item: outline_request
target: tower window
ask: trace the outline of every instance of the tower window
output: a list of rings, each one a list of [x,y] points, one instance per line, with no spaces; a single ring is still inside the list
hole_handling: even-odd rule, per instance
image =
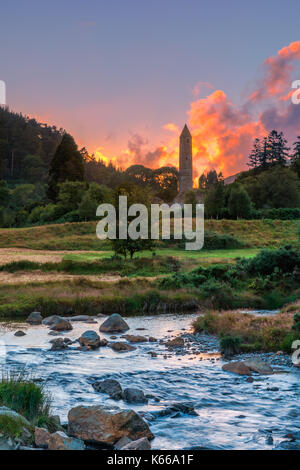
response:
[[[189,138],[187,138],[186,141],[186,143],[189,143]]]

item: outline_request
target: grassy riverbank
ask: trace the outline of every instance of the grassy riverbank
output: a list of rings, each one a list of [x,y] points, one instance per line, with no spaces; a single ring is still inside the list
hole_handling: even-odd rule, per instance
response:
[[[205,332],[219,336],[226,343],[230,346],[234,343],[237,348],[237,352],[262,351],[284,351],[290,353],[292,342],[296,340],[300,340],[300,333],[299,324],[295,320],[295,312],[300,311],[300,303],[283,308],[280,313],[275,315],[258,317],[253,315],[234,311],[211,311],[200,317],[195,321],[194,326],[195,332]]]

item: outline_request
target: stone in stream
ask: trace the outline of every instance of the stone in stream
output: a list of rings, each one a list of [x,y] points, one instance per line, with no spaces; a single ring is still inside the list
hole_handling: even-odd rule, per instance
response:
[[[146,437],[136,440],[131,442],[120,448],[120,450],[149,450],[151,449],[151,445],[149,441]]]
[[[258,373],[262,375],[269,375],[273,374],[273,369],[267,364],[261,360],[260,359],[252,358],[254,359],[249,359],[245,361],[243,361],[246,367],[247,367],[252,371]]]
[[[250,376],[253,374],[252,373],[249,367],[245,365],[245,363],[241,361],[237,361],[233,362],[227,363],[222,366],[222,369],[225,371],[231,372],[240,375],[246,375]]]
[[[41,325],[42,323],[43,318],[40,312],[32,312],[28,317],[26,321],[30,324],[33,325]]]
[[[124,401],[128,403],[146,403],[149,401],[148,400],[145,396],[143,391],[139,389],[133,388],[126,388],[125,390],[124,388],[123,397]]]
[[[123,332],[129,329],[129,326],[121,316],[121,315],[115,313],[111,315],[101,324],[100,328],[100,332],[110,332],[114,333],[119,332]]]
[[[89,441],[97,443],[114,445],[118,441],[124,436],[134,440],[146,437],[151,441],[154,437],[147,424],[135,411],[127,409],[123,410],[117,407],[109,407],[97,405],[95,406],[78,406],[70,410],[68,414],[68,433],[72,436],[76,437],[85,441]]]
[[[108,394],[112,399],[119,400],[121,399],[123,394],[121,385],[120,384],[117,380],[111,379],[106,379],[106,380],[95,382],[92,385],[93,387],[97,392],[104,393]]]
[[[73,328],[70,322],[60,317],[57,317],[57,318],[54,322],[51,327],[51,330],[58,331],[68,331],[73,329]]]
[[[99,348],[101,344],[101,341],[99,336],[96,332],[92,330],[88,330],[83,333],[79,339],[79,342],[81,346],[85,346],[90,348],[95,349]]]
[[[47,430],[43,428],[35,427],[34,436],[35,443],[37,447],[42,448],[48,448],[50,434]]]
[[[42,324],[48,326],[53,325],[55,321],[59,318],[61,318],[57,315],[50,315],[52,316],[48,316],[42,320]]]
[[[25,336],[27,334],[21,330],[19,330],[15,332],[14,335],[14,336],[19,337]]]
[[[132,351],[136,349],[136,347],[132,346],[129,344],[121,342],[112,342],[114,343],[110,343],[109,345],[114,351],[119,352],[127,352]]]
[[[64,432],[60,431],[58,431],[50,435],[48,445],[48,449],[51,450],[84,450],[85,446],[84,442],[80,439],[75,438],[67,436]]]
[[[124,338],[131,343],[139,343],[146,342],[148,341],[146,337],[138,335],[130,335],[127,334],[122,336],[122,338]]]
[[[115,450],[120,450],[125,446],[133,441],[126,436],[123,436],[114,446]]]
[[[52,343],[51,351],[59,351],[63,350],[68,349],[68,346],[66,340],[62,338],[57,338],[50,341],[50,343]]]

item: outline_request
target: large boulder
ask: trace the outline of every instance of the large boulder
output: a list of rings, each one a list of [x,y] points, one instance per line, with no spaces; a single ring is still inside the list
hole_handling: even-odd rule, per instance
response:
[[[250,376],[252,375],[251,371],[249,367],[245,365],[245,363],[241,361],[237,361],[233,362],[227,363],[222,366],[222,369],[225,371],[231,372],[240,375],[246,375]]]
[[[95,390],[96,391],[102,393],[108,394],[112,399],[119,400],[122,398],[122,388],[120,384],[117,380],[111,379],[106,379],[102,381],[94,382],[92,385]]]
[[[48,448],[49,442],[50,434],[47,430],[43,428],[35,427],[34,436],[35,443],[37,447],[42,448]]]
[[[137,440],[131,442],[120,448],[122,449],[119,450],[149,450],[151,449],[151,445],[148,439],[144,437]]]
[[[81,346],[90,347],[88,348],[96,349],[100,347],[101,343],[100,337],[99,336],[95,331],[91,330],[88,330],[84,332],[79,339],[79,342]]]
[[[252,371],[262,375],[270,375],[274,373],[272,367],[271,367],[267,364],[261,360],[253,358],[254,359],[249,359],[245,361],[244,362],[245,366],[249,368]]]
[[[50,450],[84,450],[85,446],[84,442],[80,439],[75,438],[67,436],[64,432],[60,431],[58,431],[50,435],[49,439],[48,448]]]
[[[0,408],[0,416],[4,416],[3,415],[7,416],[12,419],[10,420],[14,420],[17,422],[21,423],[26,427],[30,428],[30,424],[28,420],[20,414],[15,411],[10,409],[10,408],[3,406],[1,407]]]
[[[116,313],[111,315],[101,324],[100,328],[100,332],[122,332],[126,331],[130,328],[129,327],[125,320],[118,314]]]
[[[122,342],[112,342],[114,343],[110,343],[109,345],[114,351],[119,352],[127,352],[132,351],[136,349],[137,348],[129,344]]]
[[[86,441],[113,445],[125,435],[129,438],[135,440],[145,437],[152,440],[154,437],[147,424],[134,410],[122,410],[117,407],[108,407],[99,405],[90,407],[82,406],[78,406],[70,410],[68,414],[68,431],[70,435]]]
[[[70,322],[60,317],[57,317],[52,325],[51,330],[58,331],[68,331],[73,329],[73,328]]]
[[[55,321],[59,318],[62,318],[57,315],[50,315],[52,316],[47,316],[47,317],[43,319],[42,324],[48,326],[49,326],[53,325]]]
[[[43,317],[42,316],[40,312],[32,312],[28,317],[26,321],[30,324],[33,325],[38,325],[42,324]]]
[[[125,388],[123,394],[123,399],[128,403],[146,403],[149,401],[148,400],[145,396],[143,391],[139,389],[133,388]]]

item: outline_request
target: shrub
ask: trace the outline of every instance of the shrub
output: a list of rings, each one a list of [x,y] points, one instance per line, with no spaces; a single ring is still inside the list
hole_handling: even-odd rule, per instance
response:
[[[224,336],[220,338],[220,348],[221,354],[225,356],[226,357],[230,357],[241,352],[241,338],[237,336],[227,335]]]
[[[41,386],[38,385],[28,378],[25,377],[24,374],[18,374],[12,375],[2,377],[0,384],[0,402],[1,406],[5,406],[19,413],[30,421],[42,415],[49,415],[50,409],[50,402],[49,398]]]
[[[284,273],[288,272],[292,273],[296,266],[300,266],[300,253],[288,246],[287,247],[283,247],[276,250],[263,250],[259,253],[252,259],[243,259],[238,263],[238,267],[245,270],[250,274],[259,274],[266,275],[271,274],[277,269]]]

